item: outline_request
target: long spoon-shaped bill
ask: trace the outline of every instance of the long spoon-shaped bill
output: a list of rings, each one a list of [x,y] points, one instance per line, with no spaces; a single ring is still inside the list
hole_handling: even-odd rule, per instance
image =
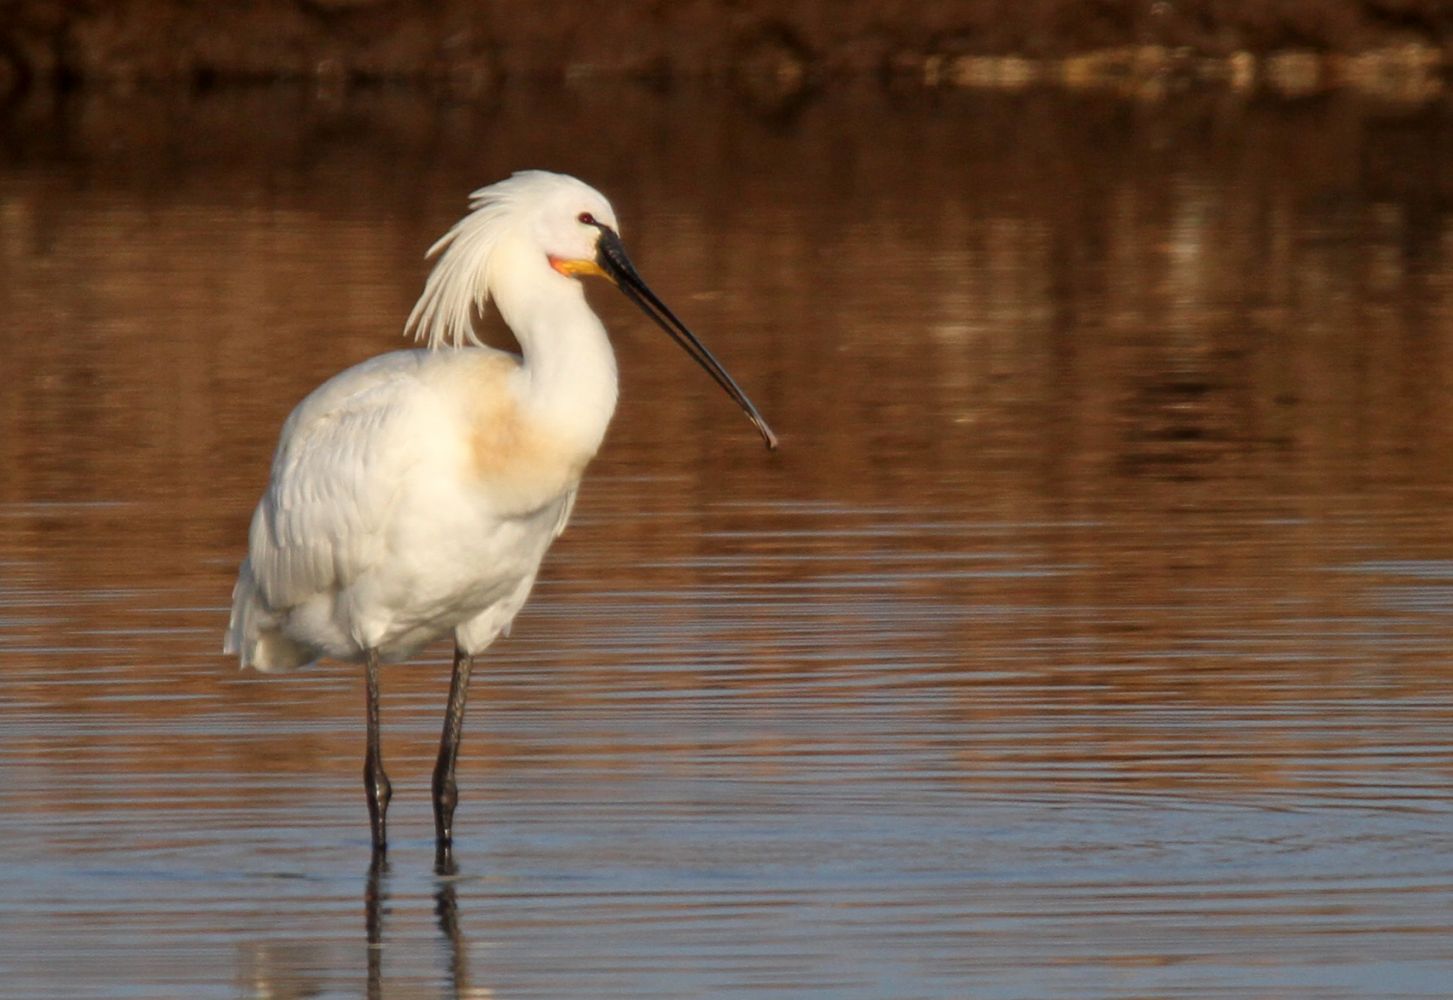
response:
[[[627,297],[660,326],[692,357],[696,360],[739,405],[757,428],[770,451],[778,447],[777,437],[748,397],[709,350],[663,302],[651,291],[632,264],[619,237],[612,229],[602,226],[598,246],[596,263]]]

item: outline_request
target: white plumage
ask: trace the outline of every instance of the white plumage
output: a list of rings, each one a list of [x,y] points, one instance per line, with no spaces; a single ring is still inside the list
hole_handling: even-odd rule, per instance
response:
[[[612,208],[602,195],[574,178],[531,170],[474,193],[469,213],[429,251],[438,260],[405,327],[429,348],[386,354],[343,371],[299,403],[283,427],[267,488],[252,518],[247,557],[240,570],[224,649],[258,671],[286,671],[325,656],[368,664],[369,744],[365,769],[375,852],[385,848],[384,818],[390,793],[377,748],[377,665],[400,659],[448,633],[455,641],[455,675],[434,784],[436,828],[441,859],[448,854],[455,798],[453,774],[471,659],[506,629],[527,598],[546,549],[566,525],[584,469],[599,448],[617,401],[616,365],[604,327],[586,304],[579,275],[605,275],[661,325],[739,401],[772,448],[775,438],[745,396],[695,336],[651,293],[624,255]],[[491,299],[520,342],[522,357],[483,347],[473,331],[473,318]]]
[[[243,665],[266,671],[288,670],[324,656],[355,661],[374,648],[385,663],[404,659],[421,646],[457,628],[464,652],[479,653],[508,623],[524,601],[546,546],[563,529],[589,449],[581,445],[576,466],[536,490],[506,489],[508,482],[476,472],[468,434],[448,432],[471,424],[470,370],[487,366],[496,352],[478,347],[465,354],[400,351],[360,364],[327,382],[303,401],[285,425],[268,488],[253,517],[247,556],[237,582],[228,651],[240,653]],[[603,427],[611,412],[605,407],[598,418]]]

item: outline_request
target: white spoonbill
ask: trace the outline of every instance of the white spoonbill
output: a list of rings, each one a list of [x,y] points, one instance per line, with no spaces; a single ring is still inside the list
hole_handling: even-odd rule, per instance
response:
[[[617,402],[617,366],[604,326],[586,303],[579,276],[607,277],[681,345],[743,408],[771,449],[776,437],[748,398],[696,336],[648,289],[623,250],[614,213],[604,196],[574,177],[528,170],[473,193],[469,213],[429,250],[438,259],[405,326],[427,349],[397,351],[368,360],[328,380],[299,403],[283,427],[267,488],[252,518],[247,557],[240,568],[224,650],[260,672],[288,671],[324,656],[366,664],[367,738],[364,773],[374,853],[386,852],[386,813],[392,792],[379,753],[379,663],[405,659],[436,637],[454,636],[453,674],[432,788],[438,856],[449,858],[457,790],[454,774],[473,658],[506,629],[527,598],[545,551],[567,522],[584,469],[598,450]],[[522,357],[485,347],[472,331],[472,314],[492,301],[517,338]]]

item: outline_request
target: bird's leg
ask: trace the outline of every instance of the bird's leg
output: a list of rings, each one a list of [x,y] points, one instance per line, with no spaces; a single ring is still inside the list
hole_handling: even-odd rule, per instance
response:
[[[433,776],[432,787],[436,829],[436,861],[442,866],[451,860],[452,832],[453,817],[458,798],[455,772],[473,657],[465,654],[456,642],[450,690],[437,761]]]
[[[383,855],[387,849],[386,814],[391,795],[391,784],[383,768],[380,751],[379,718],[379,664],[377,650],[367,651],[366,668],[367,706],[367,743],[364,777],[372,835],[372,844],[375,855]]]

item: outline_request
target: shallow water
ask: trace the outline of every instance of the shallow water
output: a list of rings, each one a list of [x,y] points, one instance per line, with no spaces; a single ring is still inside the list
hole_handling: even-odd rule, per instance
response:
[[[772,109],[731,97],[624,92],[509,95],[483,109],[378,92],[343,101],[272,92],[168,101],[143,96],[11,109],[0,131],[0,996],[79,997],[1443,997],[1453,981],[1453,504],[1452,121],[1439,113],[1345,101],[1253,107],[1187,98],[1156,107],[1077,98],[849,95]],[[292,404],[327,374],[391,347],[426,271],[420,254],[461,212],[465,192],[524,164],[575,171],[612,195],[640,269],[729,365],[784,438],[772,456],[706,377],[605,287],[591,295],[616,332],[625,395],[612,432],[530,605],[477,671],[461,769],[457,876],[434,876],[427,785],[447,684],[447,648],[384,672],[385,752],[395,785],[389,870],[371,873],[362,789],[363,680],[338,664],[276,679],[241,673],[218,652],[232,578],[278,428]]]

